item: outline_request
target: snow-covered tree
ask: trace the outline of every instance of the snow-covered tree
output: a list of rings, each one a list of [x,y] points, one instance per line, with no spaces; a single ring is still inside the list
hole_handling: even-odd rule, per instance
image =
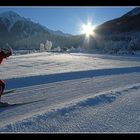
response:
[[[40,43],[40,52],[44,52],[45,51],[44,44],[42,43]]]
[[[52,47],[52,42],[47,40],[45,44],[45,49],[48,51],[50,51]]]
[[[81,48],[80,45],[77,49],[78,52],[81,52]]]
[[[70,47],[71,52],[75,52],[76,49],[72,46],[71,49]]]
[[[137,37],[132,37],[132,38],[128,46],[129,51],[134,50],[132,51],[140,50],[140,37],[139,36]]]
[[[54,48],[54,51],[56,51],[60,52],[61,51],[61,47],[60,46],[56,46],[58,47]]]

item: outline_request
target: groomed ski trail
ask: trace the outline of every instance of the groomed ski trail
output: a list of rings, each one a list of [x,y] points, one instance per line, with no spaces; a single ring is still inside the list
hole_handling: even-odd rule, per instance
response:
[[[45,84],[33,86],[26,87],[17,89],[15,93],[4,95],[3,94],[2,100],[3,102],[7,102],[10,104],[15,104],[27,102],[31,102],[35,100],[42,100],[38,102],[35,102],[21,106],[10,107],[5,109],[0,109],[0,127],[4,126],[17,121],[22,120],[29,117],[33,117],[35,115],[45,113],[52,111],[57,107],[58,108],[66,105],[75,101],[76,100],[87,98],[92,95],[92,96],[98,94],[98,93],[116,89],[117,87],[122,88],[126,86],[131,86],[129,85],[140,83],[140,74],[139,76],[137,72],[135,73],[136,72],[129,74],[123,74],[107,76],[103,76],[88,78],[84,78],[73,80],[64,81]]]

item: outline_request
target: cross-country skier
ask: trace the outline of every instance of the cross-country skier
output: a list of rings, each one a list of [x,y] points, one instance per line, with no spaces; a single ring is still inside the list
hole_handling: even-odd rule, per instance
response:
[[[0,65],[2,63],[3,59],[4,59],[12,55],[12,49],[10,48],[2,50],[0,52]],[[2,95],[5,88],[5,82],[2,80],[0,80],[0,101],[1,99],[1,95]]]

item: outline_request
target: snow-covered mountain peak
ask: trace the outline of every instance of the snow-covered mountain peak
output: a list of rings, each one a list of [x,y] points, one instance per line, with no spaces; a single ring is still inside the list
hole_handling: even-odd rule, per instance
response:
[[[12,11],[8,11],[6,12],[0,13],[0,17],[3,22],[8,29],[9,32],[10,30],[17,21],[21,21],[25,20],[25,18],[20,16],[16,13]]]
[[[10,16],[16,16],[20,17],[18,14],[13,11],[5,11],[7,12],[0,13],[0,17],[7,17],[8,18]]]
[[[29,18],[25,18],[20,16],[20,15],[13,11],[5,11],[7,12],[0,13],[0,23],[2,20],[2,22],[6,27],[9,33],[11,29],[17,21],[23,21],[27,22],[26,21],[31,23],[32,27],[34,26],[33,24],[35,23],[39,27],[47,31],[52,34],[62,36],[71,36],[71,34],[64,33],[61,31],[54,31],[50,29],[48,29],[48,28],[44,26],[39,23],[31,22],[33,21]]]

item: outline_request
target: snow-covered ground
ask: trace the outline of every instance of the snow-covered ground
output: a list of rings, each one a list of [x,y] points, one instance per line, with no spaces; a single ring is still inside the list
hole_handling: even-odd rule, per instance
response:
[[[11,106],[4,108],[0,108],[0,132],[68,132],[140,132],[140,57],[130,56],[119,56],[92,54],[74,54],[46,53],[35,53],[32,54],[13,56],[4,61],[0,68],[0,77],[5,80],[7,84],[6,89],[17,88],[16,92],[2,96],[2,102],[7,102],[10,104],[19,104],[15,106]],[[21,104],[22,103],[28,103],[26,104]]]

